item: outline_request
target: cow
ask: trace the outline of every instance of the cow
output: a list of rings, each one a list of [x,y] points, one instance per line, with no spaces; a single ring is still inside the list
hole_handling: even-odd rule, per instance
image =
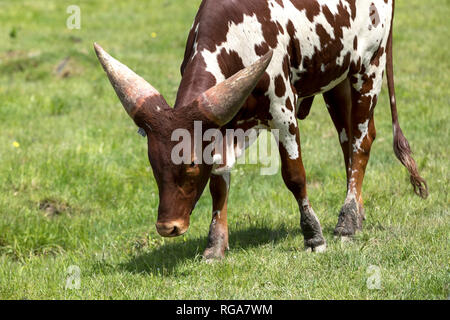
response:
[[[239,148],[236,144],[227,145],[218,155],[222,162],[210,164],[198,162],[194,156],[180,164],[175,164],[171,159],[171,151],[177,142],[171,139],[171,133],[180,127],[193,133],[195,122],[201,121],[203,130],[247,129],[261,127],[280,132],[278,138],[282,178],[299,205],[301,227],[306,251],[321,252],[327,248],[319,220],[308,199],[305,169],[302,160],[298,119],[303,120],[308,116],[315,96],[322,94],[338,135],[344,158],[347,177],[347,194],[334,231],[334,236],[351,237],[361,229],[365,215],[362,196],[362,184],[372,145],[375,138],[374,110],[381,90],[384,71],[386,69],[392,119],[395,155],[407,169],[415,192],[424,199],[428,196],[428,188],[424,179],[420,176],[409,145],[399,125],[394,88],[392,27],[394,15],[394,0],[203,0],[189,34],[181,70],[182,79],[178,91],[174,108],[170,107],[161,94],[145,80],[104,51],[98,44],[94,43],[96,54],[125,109],[148,141],[148,156],[159,191],[159,203],[156,227],[159,234],[165,237],[179,236],[187,231],[192,211],[208,183],[212,197],[212,218],[206,249],[203,254],[206,259],[222,259],[228,247],[227,202],[230,185],[230,169],[235,159],[226,156],[230,148]]]

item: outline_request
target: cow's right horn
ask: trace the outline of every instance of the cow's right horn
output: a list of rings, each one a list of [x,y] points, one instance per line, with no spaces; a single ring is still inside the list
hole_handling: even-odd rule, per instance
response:
[[[161,99],[161,105],[158,107],[164,107],[167,105],[159,92],[146,81],[122,63],[112,57],[100,46],[96,43],[94,43],[94,48],[98,58],[109,79],[124,107],[130,117],[134,119],[134,116],[138,110],[148,98],[156,98]]]
[[[206,91],[197,99],[199,108],[204,115],[219,126],[227,124],[236,115],[240,108],[259,81],[265,71],[269,65],[273,55],[273,51],[270,51],[252,65],[243,69],[227,79]]]

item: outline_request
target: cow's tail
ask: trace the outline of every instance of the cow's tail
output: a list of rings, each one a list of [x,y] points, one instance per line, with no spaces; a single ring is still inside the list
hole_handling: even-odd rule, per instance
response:
[[[420,176],[416,163],[412,156],[412,152],[410,146],[401,129],[399,124],[396,103],[394,82],[393,63],[393,30],[392,25],[391,28],[387,46],[387,55],[386,70],[390,101],[394,139],[393,140],[393,148],[396,156],[400,161],[408,170],[410,174],[410,180],[416,194],[425,199],[428,195],[428,189],[426,181]],[[392,24],[393,26],[393,19]]]

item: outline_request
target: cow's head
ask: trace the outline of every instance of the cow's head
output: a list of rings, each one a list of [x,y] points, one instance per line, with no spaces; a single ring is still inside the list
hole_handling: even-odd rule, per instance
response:
[[[179,142],[172,139],[173,132],[178,129],[183,129],[191,133],[190,137],[194,138],[194,121],[202,121],[202,130],[222,127],[231,121],[256,85],[270,62],[272,55],[271,51],[250,67],[242,70],[226,80],[203,93],[190,104],[176,109],[170,108],[161,94],[147,82],[123,64],[113,58],[98,45],[94,44],[96,54],[125,109],[130,116],[141,130],[145,130],[148,140],[148,156],[159,190],[159,198],[158,219],[156,226],[160,235],[168,237],[181,235],[189,228],[190,215],[206,185],[211,173],[212,165],[205,162],[199,163],[195,158],[196,152],[192,150],[190,159],[177,164],[172,160],[172,151]],[[194,148],[197,142],[192,141],[190,145]]]

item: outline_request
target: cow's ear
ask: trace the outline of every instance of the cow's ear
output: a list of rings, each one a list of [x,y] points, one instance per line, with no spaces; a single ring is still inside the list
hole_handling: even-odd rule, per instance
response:
[[[145,112],[149,112],[158,111],[164,108],[170,108],[161,94],[145,80],[130,69],[128,67],[112,57],[97,44],[94,42],[94,48],[98,58],[110,81],[125,109],[132,119],[135,119],[136,114],[144,108],[146,109]]]
[[[231,77],[211,88],[198,97],[196,103],[201,112],[209,119],[220,127],[230,122],[238,112],[243,104],[257,84],[271,61],[273,53],[270,51],[251,66],[243,69]]]

